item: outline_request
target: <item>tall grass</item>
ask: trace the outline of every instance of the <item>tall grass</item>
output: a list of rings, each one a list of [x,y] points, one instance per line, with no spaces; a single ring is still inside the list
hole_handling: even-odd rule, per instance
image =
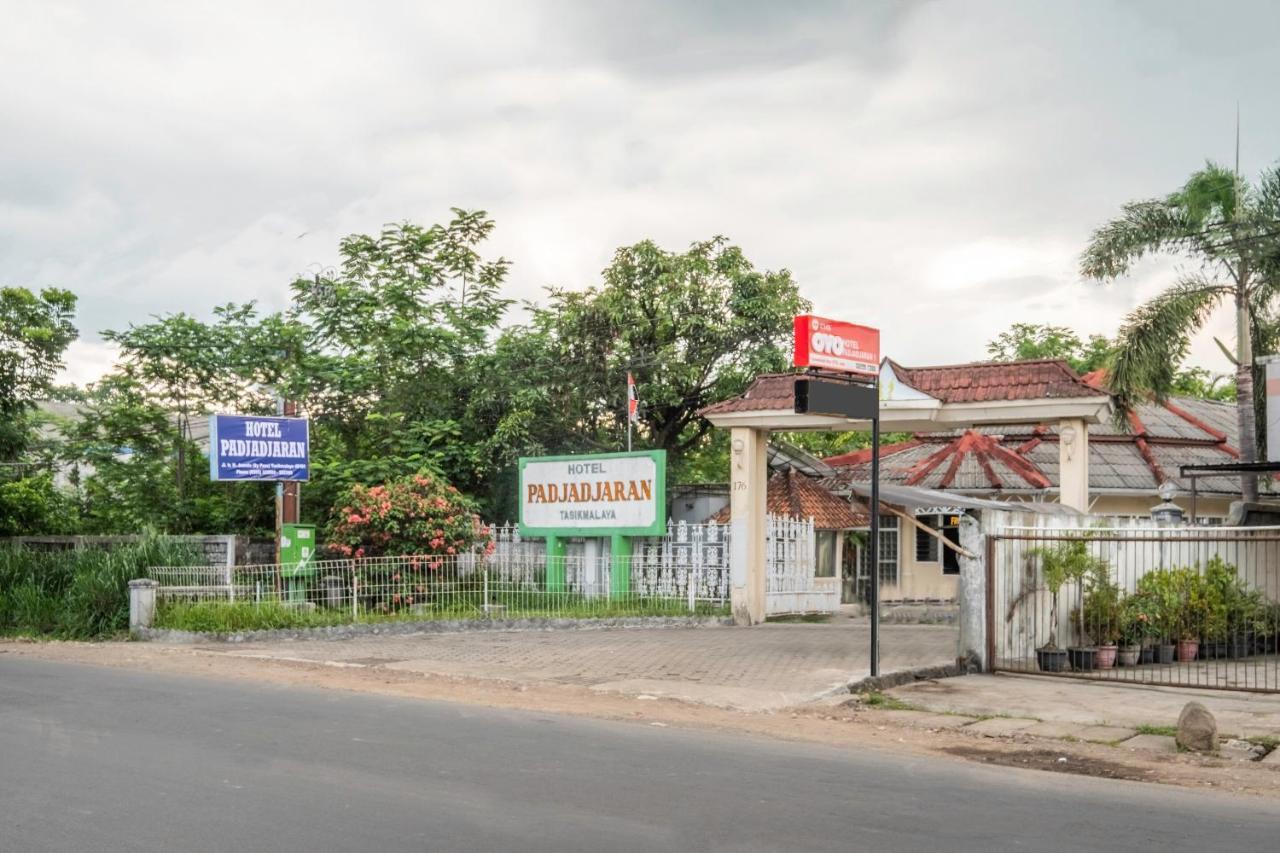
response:
[[[158,537],[148,537],[136,543],[110,549],[89,548],[76,550],[44,551],[21,548],[0,548],[0,633],[40,635],[79,639],[94,639],[120,632],[128,628],[128,580],[146,577],[150,566],[197,564],[200,556],[187,545]]]

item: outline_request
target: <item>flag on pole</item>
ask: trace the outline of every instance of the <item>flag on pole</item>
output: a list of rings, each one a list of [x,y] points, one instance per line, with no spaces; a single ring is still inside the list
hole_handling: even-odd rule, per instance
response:
[[[638,422],[638,399],[634,377],[628,370],[627,376],[628,398],[628,420],[633,423]]]

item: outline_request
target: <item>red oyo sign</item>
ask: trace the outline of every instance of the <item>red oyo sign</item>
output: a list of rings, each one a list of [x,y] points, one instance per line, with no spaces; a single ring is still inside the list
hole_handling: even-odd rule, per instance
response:
[[[878,374],[880,355],[878,329],[848,323],[809,315],[799,315],[794,318],[794,366],[817,368],[874,376]]]

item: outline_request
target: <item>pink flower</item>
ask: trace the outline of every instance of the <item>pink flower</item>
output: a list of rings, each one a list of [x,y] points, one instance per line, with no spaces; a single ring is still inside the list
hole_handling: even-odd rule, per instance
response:
[[[352,513],[348,518],[348,523],[359,523],[363,520],[361,516],[356,513]]]
[[[365,554],[365,551],[363,547],[359,547],[361,548],[356,549],[354,556],[357,558],[363,558]]]

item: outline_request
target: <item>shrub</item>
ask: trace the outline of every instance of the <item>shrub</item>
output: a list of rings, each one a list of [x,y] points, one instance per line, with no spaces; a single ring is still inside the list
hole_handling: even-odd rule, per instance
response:
[[[55,635],[69,638],[92,639],[125,630],[128,625],[128,583],[131,579],[147,577],[151,566],[194,564],[200,562],[197,555],[185,545],[157,537],[147,537],[139,542],[109,550],[93,548],[57,551],[39,551],[23,548],[0,549],[0,630],[41,635]]]
[[[420,474],[374,486],[354,485],[339,503],[325,530],[325,547],[335,556],[356,558],[403,555],[428,556],[427,568],[438,569],[451,557],[470,551],[488,532],[479,521],[474,503],[440,478],[427,474]]]

